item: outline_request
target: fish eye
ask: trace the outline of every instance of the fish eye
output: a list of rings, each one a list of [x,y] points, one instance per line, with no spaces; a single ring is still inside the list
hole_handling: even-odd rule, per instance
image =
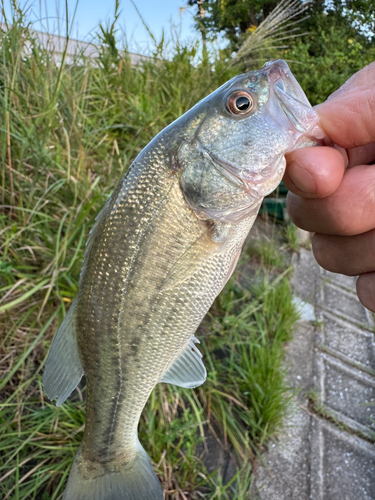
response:
[[[242,115],[246,114],[253,108],[254,102],[252,96],[247,92],[243,90],[238,90],[231,93],[227,98],[226,106],[228,110],[231,114],[238,115]]]

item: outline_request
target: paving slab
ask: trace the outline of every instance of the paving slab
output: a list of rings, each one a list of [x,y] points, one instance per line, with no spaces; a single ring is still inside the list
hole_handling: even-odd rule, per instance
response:
[[[328,311],[323,311],[321,318],[323,322],[324,334],[324,345],[330,352],[339,357],[344,356],[349,360],[362,366],[362,369],[369,369],[375,372],[375,352],[374,335],[372,332],[358,328],[335,316]]]
[[[350,292],[336,283],[326,282],[327,283],[322,282],[318,290],[319,291],[318,306],[333,313],[338,317],[344,318],[347,320],[360,325],[367,326],[367,316],[364,308],[358,300],[356,295],[352,292]]]
[[[373,445],[357,437],[339,429],[335,426],[321,419],[315,419],[312,427],[311,440],[313,445],[311,449],[311,486],[310,498],[314,500],[350,500],[375,499],[375,449]]]
[[[254,478],[250,495],[250,499],[285,500],[298,500],[310,498],[310,438],[311,418],[307,413],[295,408],[295,412],[288,420],[289,425],[278,442],[270,445],[268,452],[263,455],[257,467],[254,472]]]
[[[323,363],[322,364],[324,371],[321,375],[324,380],[324,384],[322,400],[328,408],[335,410],[365,426],[369,426],[375,429],[375,405],[373,404],[375,396],[375,379],[363,372],[346,364],[340,360],[325,354],[322,354]]]
[[[289,415],[285,423],[285,429],[277,441],[270,445],[268,451],[263,454],[255,471],[250,496],[251,500],[295,500],[310,499],[311,479],[311,456],[311,421],[313,416],[302,408],[307,408],[308,401],[305,392],[313,387],[314,364],[313,360],[314,342],[314,328],[312,324],[307,322],[299,322],[298,327],[295,332],[293,341],[289,343],[286,349],[286,362],[288,366],[288,381],[291,386],[299,390],[295,399]]]
[[[289,367],[289,380],[292,386],[302,389],[295,401],[295,412],[286,423],[286,428],[277,440],[263,456],[255,473],[251,494],[251,499],[268,500],[375,500],[375,360],[374,315],[365,309],[358,300],[355,291],[356,278],[342,276],[327,272],[318,266],[310,251],[303,249],[294,259],[295,270],[293,280],[293,285],[296,296],[313,305],[316,321],[301,321],[298,325],[294,340],[289,344],[286,354],[286,362]],[[311,404],[312,388],[317,406]]]

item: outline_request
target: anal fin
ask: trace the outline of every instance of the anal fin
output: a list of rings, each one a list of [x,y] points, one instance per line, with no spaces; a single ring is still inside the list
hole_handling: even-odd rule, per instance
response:
[[[207,373],[204,365],[202,361],[202,355],[195,345],[195,344],[200,342],[193,336],[187,347],[183,352],[174,362],[160,381],[186,388],[194,388],[202,384],[206,379]]]
[[[58,399],[56,405],[60,406],[78,385],[84,373],[79,356],[76,336],[75,317],[76,301],[73,302],[69,310],[54,338],[46,362],[43,377],[43,387],[49,399],[53,400],[57,397]]]

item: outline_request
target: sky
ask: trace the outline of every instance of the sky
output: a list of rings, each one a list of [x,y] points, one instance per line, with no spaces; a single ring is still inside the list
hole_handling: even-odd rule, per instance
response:
[[[169,37],[171,22],[179,28],[181,40],[198,37],[193,28],[192,9],[180,9],[186,4],[186,0],[135,0],[135,4],[157,40],[161,38],[163,27]],[[79,0],[74,18],[70,37],[82,40],[92,40],[93,33],[99,22],[105,23],[108,19],[113,19],[115,0]],[[28,8],[34,29],[55,33],[59,32],[57,17],[60,17],[60,34],[65,34],[65,21],[66,17],[65,0],[19,0],[19,5],[23,8]],[[150,42],[150,38],[130,0],[120,0],[120,15],[117,27],[125,31],[130,49],[146,50]],[[76,6],[76,0],[67,0],[68,5],[69,19],[71,23]],[[10,12],[10,0],[5,0],[7,16]]]

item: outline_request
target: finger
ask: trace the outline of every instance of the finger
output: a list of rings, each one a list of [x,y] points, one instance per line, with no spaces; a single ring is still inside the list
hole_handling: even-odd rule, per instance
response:
[[[297,226],[308,231],[326,234],[349,236],[364,233],[371,230],[375,227],[375,166],[358,166],[346,170],[342,181],[338,189],[331,195],[323,199],[311,199],[303,198],[292,193],[287,194],[287,207],[292,220]]]
[[[357,294],[362,304],[368,309],[373,312],[375,312],[375,273],[366,273],[368,274],[363,274],[359,276],[356,286],[357,290]]]
[[[329,97],[327,101],[319,105],[315,108],[320,117],[320,124],[326,133],[334,143],[346,149],[352,148],[375,142],[375,87],[373,83],[375,80],[375,61],[354,75],[337,91]]]
[[[309,198],[323,198],[335,192],[342,180],[344,173],[345,165],[343,157],[336,149],[329,147],[310,147],[294,151],[287,156],[287,167],[283,179],[284,183],[289,190],[298,195]]]
[[[345,236],[331,235],[315,234],[312,239],[312,247],[315,259],[324,268],[332,272],[352,276],[370,272],[375,272],[375,229],[368,232],[354,236]]]
[[[357,147],[358,148],[349,149],[346,151],[348,156],[348,168],[362,164],[368,164],[375,163],[375,143],[371,143],[366,145]]]
[[[373,85],[375,74],[375,63],[373,62],[363,68],[359,71],[353,74],[343,85],[329,96],[328,99],[336,98],[344,92],[349,93],[354,93],[360,90],[369,88]]]

